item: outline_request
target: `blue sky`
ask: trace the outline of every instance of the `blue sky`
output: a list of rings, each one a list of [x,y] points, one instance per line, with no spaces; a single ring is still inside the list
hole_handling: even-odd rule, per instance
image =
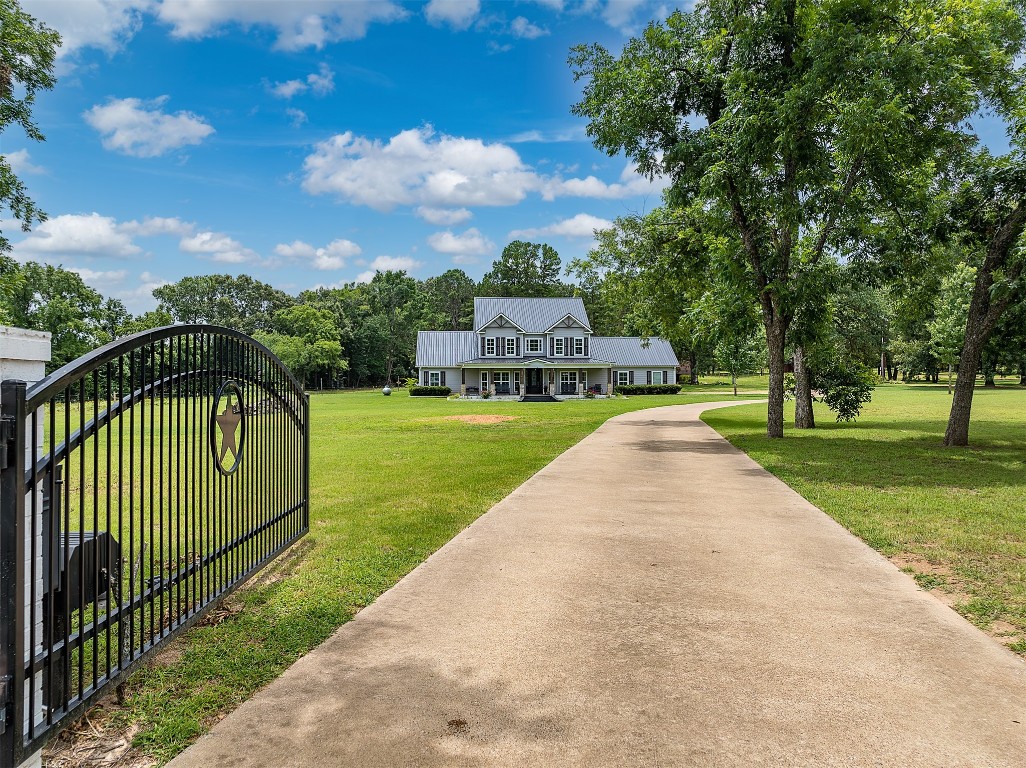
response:
[[[22,0],[23,7],[64,34],[57,89],[40,96],[34,113],[48,141],[34,144],[11,129],[0,138],[1,149],[51,219],[24,238],[6,221],[18,258],[60,264],[80,272],[87,283],[138,312],[154,307],[151,288],[187,275],[220,272],[251,275],[293,293],[306,288],[368,279],[375,268],[401,268],[422,279],[457,265],[478,279],[512,238],[550,242],[566,263],[589,250],[595,226],[658,205],[660,186],[636,175],[623,157],[611,158],[593,148],[569,110],[580,94],[565,60],[572,44],[600,42],[617,51],[652,18],[665,18],[674,5],[644,0],[579,0],[398,2],[347,0]]]

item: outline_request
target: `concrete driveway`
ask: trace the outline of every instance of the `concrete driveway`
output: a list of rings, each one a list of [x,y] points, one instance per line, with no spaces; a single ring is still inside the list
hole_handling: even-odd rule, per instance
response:
[[[726,403],[663,407],[618,416],[552,462],[170,764],[175,768],[234,766],[886,766],[1026,767],[1026,664],[918,587],[910,578],[719,437],[699,420],[700,411]]]

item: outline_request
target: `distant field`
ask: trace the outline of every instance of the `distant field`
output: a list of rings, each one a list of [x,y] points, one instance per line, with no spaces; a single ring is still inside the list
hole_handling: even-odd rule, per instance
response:
[[[829,411],[816,404],[817,430],[789,431],[784,441],[765,438],[765,406],[748,406],[708,412],[705,421],[814,504],[912,574],[924,589],[935,589],[964,616],[995,635],[1020,654],[1026,655],[1026,390],[1018,388],[976,389],[969,449],[948,449],[941,447],[950,401],[944,385],[879,386],[857,425],[835,423]]]
[[[230,599],[226,605],[169,647],[153,666],[136,674],[127,685],[125,706],[111,704],[90,716],[93,725],[117,739],[126,729],[135,732],[134,743],[140,751],[163,762],[174,756],[205,730],[334,631],[528,477],[615,414],[663,405],[729,399],[723,395],[644,396],[534,404],[411,398],[402,390],[386,398],[378,390],[344,394],[314,394],[311,399],[311,532],[295,552]],[[54,752],[81,750],[88,745],[58,741]],[[94,758],[103,757],[101,740]]]

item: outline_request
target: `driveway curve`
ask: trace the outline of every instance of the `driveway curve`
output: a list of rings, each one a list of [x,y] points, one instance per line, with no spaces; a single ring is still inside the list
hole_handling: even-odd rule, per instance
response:
[[[171,763],[172,768],[223,766],[960,766],[1026,766],[1026,664],[929,595],[887,561],[717,435],[698,418],[701,411],[737,402],[662,407],[617,416],[545,467]]]

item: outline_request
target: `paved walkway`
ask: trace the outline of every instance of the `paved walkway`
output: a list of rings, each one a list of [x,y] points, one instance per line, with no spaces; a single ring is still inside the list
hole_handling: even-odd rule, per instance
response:
[[[914,585],[912,580],[717,436],[697,418],[706,405],[662,407],[616,417],[542,470],[170,764],[173,768],[249,766],[925,766],[940,768],[1026,766],[1026,664]]]

